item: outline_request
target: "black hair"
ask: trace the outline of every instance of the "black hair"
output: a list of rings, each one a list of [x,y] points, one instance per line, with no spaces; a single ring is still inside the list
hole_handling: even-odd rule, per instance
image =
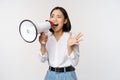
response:
[[[67,23],[63,25],[63,32],[69,32],[71,29],[71,23],[68,15],[66,10],[62,7],[58,7],[58,6],[54,8],[53,8],[51,12],[50,13],[50,17],[52,13],[54,10],[60,10],[63,14],[65,19],[67,19]],[[50,31],[53,32],[54,32],[51,27]]]

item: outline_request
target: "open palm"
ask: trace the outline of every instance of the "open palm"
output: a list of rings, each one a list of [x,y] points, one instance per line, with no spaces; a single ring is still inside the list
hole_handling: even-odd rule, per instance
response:
[[[72,37],[72,33],[70,33],[70,35],[68,39],[67,44],[69,46],[78,45],[79,43],[82,39],[81,36],[82,38],[82,33],[78,33],[77,35],[73,36]]]

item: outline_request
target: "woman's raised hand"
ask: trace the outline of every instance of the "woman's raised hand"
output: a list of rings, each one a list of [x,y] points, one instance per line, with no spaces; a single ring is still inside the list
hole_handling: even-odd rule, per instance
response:
[[[67,44],[68,46],[79,45],[80,41],[82,41],[82,36],[84,35],[80,32],[81,33],[76,34],[78,35],[72,36],[72,33],[70,33],[70,35],[68,39]]]

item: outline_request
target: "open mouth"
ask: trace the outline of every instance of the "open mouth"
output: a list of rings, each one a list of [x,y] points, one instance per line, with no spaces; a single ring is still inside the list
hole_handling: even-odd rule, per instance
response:
[[[55,28],[59,25],[57,24],[53,24],[53,26],[51,27]]]
[[[54,24],[54,26],[58,26],[58,24]]]

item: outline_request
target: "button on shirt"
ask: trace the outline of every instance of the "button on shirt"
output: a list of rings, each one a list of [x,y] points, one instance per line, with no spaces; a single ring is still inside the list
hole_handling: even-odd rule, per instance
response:
[[[72,66],[76,66],[78,64],[79,58],[79,47],[80,46],[76,45],[73,46],[73,50],[71,54],[72,55],[68,55],[67,42],[69,35],[70,35],[69,32],[64,32],[60,39],[57,41],[56,40],[54,36],[54,35],[51,34],[48,36],[48,40],[46,44],[46,51],[45,55],[42,55],[40,51],[40,55],[39,55],[42,62],[45,62],[47,59],[49,66],[56,67],[64,67],[72,65]]]

